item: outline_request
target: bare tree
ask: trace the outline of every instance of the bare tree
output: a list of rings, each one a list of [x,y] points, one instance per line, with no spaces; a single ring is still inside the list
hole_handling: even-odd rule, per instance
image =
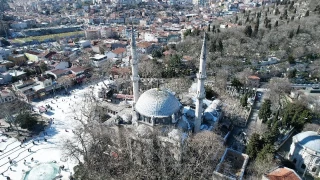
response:
[[[57,83],[64,87],[65,89],[66,92],[67,90],[70,86],[71,86],[73,82],[71,78],[67,75],[63,75],[65,76],[60,77],[57,79]]]
[[[248,167],[247,168],[247,175],[246,179],[253,180],[257,179],[261,179],[261,176],[265,173],[274,168],[278,166],[277,162],[274,159],[272,154],[268,154],[265,159],[261,160],[255,160],[254,162],[250,163]]]
[[[278,106],[278,108],[282,108],[283,107],[283,103],[282,102],[286,100],[286,96],[291,90],[291,84],[287,78],[279,78],[275,77],[271,79],[270,80],[266,86],[269,90],[268,92],[269,98],[274,105]]]
[[[242,71],[236,74],[237,79],[242,83],[242,84],[247,85],[248,81],[248,77],[253,74],[253,73],[252,69],[248,68],[247,68]]]
[[[162,67],[158,64],[155,62],[151,60],[144,60],[146,61],[141,61],[139,64],[139,73],[140,73],[142,78],[160,78],[161,76]]]
[[[169,81],[165,84],[163,86],[168,89],[170,89],[170,90],[175,92],[175,93],[179,94],[184,93],[189,91],[187,90],[191,87],[192,81],[190,79],[184,78],[171,78],[173,79],[169,79]]]

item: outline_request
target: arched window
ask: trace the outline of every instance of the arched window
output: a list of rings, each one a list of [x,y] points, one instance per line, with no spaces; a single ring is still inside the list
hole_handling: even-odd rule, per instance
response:
[[[297,161],[296,158],[294,158],[293,161],[294,165]]]

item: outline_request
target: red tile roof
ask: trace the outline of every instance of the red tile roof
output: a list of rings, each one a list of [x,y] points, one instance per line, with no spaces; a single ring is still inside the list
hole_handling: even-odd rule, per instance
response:
[[[112,51],[112,52],[116,54],[120,54],[125,52],[127,50],[124,48],[118,48]]]
[[[76,73],[79,72],[85,71],[85,68],[79,67],[74,67],[70,68],[70,70]]]
[[[250,79],[256,80],[260,80],[261,79],[257,76],[252,75],[252,76],[247,77]]]
[[[151,46],[152,44],[148,42],[141,42],[136,45],[140,48],[146,48]]]
[[[267,175],[267,176],[269,179],[270,180],[302,180],[295,172],[294,170],[284,167],[285,168],[278,168]]]

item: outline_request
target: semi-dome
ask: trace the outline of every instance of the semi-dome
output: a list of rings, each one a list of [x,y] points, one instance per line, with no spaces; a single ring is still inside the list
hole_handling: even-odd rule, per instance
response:
[[[304,147],[311,150],[318,152],[320,152],[320,136],[317,132],[311,131],[305,131],[307,132],[302,132],[294,136],[294,138],[295,142]]]
[[[180,103],[176,97],[173,94],[166,90],[163,90],[155,88],[147,91],[142,94],[138,100],[135,106],[135,110],[142,115],[150,117],[167,117],[172,115],[180,110]]]

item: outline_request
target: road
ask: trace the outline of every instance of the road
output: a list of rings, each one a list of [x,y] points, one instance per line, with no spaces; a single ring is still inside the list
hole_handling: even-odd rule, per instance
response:
[[[247,123],[247,127],[244,130],[244,131],[247,135],[249,139],[253,133],[260,133],[262,130],[262,121],[258,119],[259,110],[263,102],[264,96],[265,93],[261,90],[256,93],[261,94],[261,97],[258,97],[258,98],[255,102],[252,108],[252,113],[250,115],[249,119]]]

